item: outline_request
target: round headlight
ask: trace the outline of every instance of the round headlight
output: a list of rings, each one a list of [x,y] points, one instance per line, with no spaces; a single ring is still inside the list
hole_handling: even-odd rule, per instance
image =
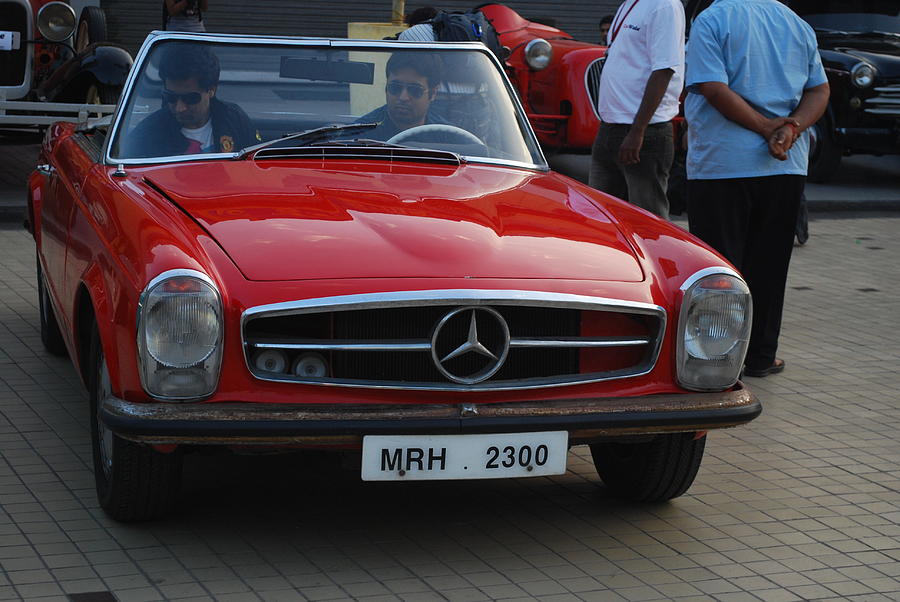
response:
[[[37,17],[37,27],[42,36],[49,41],[54,42],[61,42],[67,39],[74,33],[76,26],[76,18],[75,11],[66,3],[57,1],[46,4],[39,11]]]
[[[748,297],[740,292],[733,294],[723,294],[715,289],[705,289],[701,286],[695,291],[692,310],[688,315],[688,322],[686,326],[684,343],[685,349],[691,357],[708,361],[716,361],[724,359],[741,343],[747,324],[746,320]]]
[[[216,350],[221,335],[220,320],[220,306],[217,293],[209,284],[193,277],[174,277],[163,281],[149,291],[146,300],[145,310],[147,351],[153,359],[165,366],[176,368],[192,367],[202,362]]]
[[[676,352],[678,382],[686,388],[696,390],[721,390],[734,384],[741,370],[749,341],[752,316],[752,302],[749,289],[744,281],[734,273],[728,273],[724,270],[718,273],[703,270],[687,280],[683,287],[684,295],[680,314]]]
[[[540,38],[536,38],[527,43],[524,51],[526,63],[534,70],[541,70],[545,68],[549,65],[552,58],[553,51],[550,43],[545,40]]]
[[[870,86],[874,83],[877,73],[874,67],[867,63],[859,62],[851,70],[851,80],[854,85],[860,88],[865,88]]]

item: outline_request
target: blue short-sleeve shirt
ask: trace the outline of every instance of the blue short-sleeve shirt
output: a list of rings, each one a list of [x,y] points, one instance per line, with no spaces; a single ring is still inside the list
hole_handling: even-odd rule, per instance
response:
[[[789,174],[807,175],[809,136],[805,131],[790,149],[787,161],[779,161],[769,154],[767,143],[761,136],[725,118],[696,91],[697,84],[708,82],[725,83],[765,117],[788,116],[797,106],[804,90],[823,84],[827,81],[817,48],[816,36],[810,26],[777,0],[717,0],[699,15],[692,26],[687,52],[685,115],[689,125],[687,171],[688,179],[722,179]]]

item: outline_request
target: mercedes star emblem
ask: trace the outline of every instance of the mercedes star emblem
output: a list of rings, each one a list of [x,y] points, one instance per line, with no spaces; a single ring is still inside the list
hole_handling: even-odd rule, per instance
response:
[[[462,384],[474,384],[482,382],[494,375],[504,364],[509,350],[510,338],[508,325],[500,313],[489,307],[474,307],[468,306],[455,309],[447,313],[437,324],[432,335],[431,350],[433,361],[438,370],[451,381]]]

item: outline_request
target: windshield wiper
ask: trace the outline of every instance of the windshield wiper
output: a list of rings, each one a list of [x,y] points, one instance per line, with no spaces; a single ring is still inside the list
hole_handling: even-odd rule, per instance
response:
[[[291,140],[301,140],[306,144],[310,144],[324,140],[328,140],[334,134],[340,132],[361,132],[377,127],[378,123],[363,123],[359,124],[342,124],[326,126],[300,132],[292,133],[282,137],[264,142],[244,148],[237,152],[234,159],[242,159],[257,151],[281,142]]]

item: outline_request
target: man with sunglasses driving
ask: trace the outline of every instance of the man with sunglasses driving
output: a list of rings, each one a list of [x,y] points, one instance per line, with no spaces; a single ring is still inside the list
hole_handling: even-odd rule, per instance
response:
[[[430,54],[411,52],[395,52],[388,61],[386,67],[385,105],[360,118],[359,123],[379,123],[367,136],[376,140],[387,140],[399,133],[411,128],[427,124],[449,124],[447,120],[432,110],[431,104],[435,97],[437,87],[440,82],[440,64],[437,58]]]
[[[223,101],[216,97],[220,71],[218,59],[209,48],[199,44],[175,42],[166,49],[160,62],[159,71],[163,86],[161,93],[162,108],[149,116],[138,125],[130,138],[137,152],[133,156],[149,157],[231,152],[256,143],[259,138],[245,112],[236,104]]]

